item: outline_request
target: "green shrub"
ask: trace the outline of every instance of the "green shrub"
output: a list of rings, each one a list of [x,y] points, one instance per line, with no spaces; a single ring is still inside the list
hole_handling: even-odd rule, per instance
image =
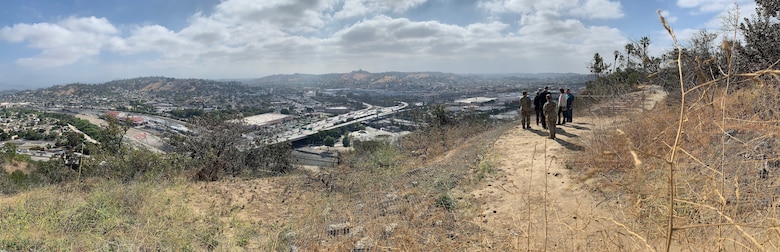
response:
[[[63,165],[61,160],[56,159],[48,161],[42,162],[37,162],[35,173],[41,176],[43,182],[55,184],[65,182],[74,179],[78,176],[78,172],[71,169]]]
[[[9,177],[13,183],[20,187],[27,186],[29,183],[29,176],[20,170],[16,170],[9,174]]]
[[[443,208],[448,211],[450,212],[454,209],[456,205],[454,200],[450,196],[445,194],[446,195],[441,195],[436,202],[436,206],[439,207]]]

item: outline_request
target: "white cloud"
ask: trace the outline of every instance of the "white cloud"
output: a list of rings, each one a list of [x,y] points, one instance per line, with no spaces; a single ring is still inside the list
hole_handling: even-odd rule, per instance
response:
[[[93,16],[92,17],[82,18],[69,17],[58,23],[69,30],[86,33],[97,34],[114,34],[118,32],[117,28],[112,25],[107,19],[103,18],[97,18]]]
[[[626,40],[617,29],[605,27],[589,27],[574,19],[561,20],[556,12],[544,12],[538,14],[525,16],[521,22],[522,27],[518,33],[504,34],[509,25],[498,22],[472,24],[467,26],[453,26],[432,21],[424,22],[416,22],[405,19],[395,19],[384,16],[360,22],[335,34],[333,42],[337,44],[341,52],[361,57],[392,62],[396,59],[395,68],[402,68],[417,64],[424,65],[428,68],[445,65],[452,69],[468,72],[491,72],[546,71],[543,69],[556,69],[560,71],[583,72],[585,64],[595,51],[609,51],[625,44]],[[525,65],[523,69],[517,68]]]
[[[696,26],[679,28],[675,30],[675,35],[682,46],[687,46],[693,36],[704,30],[710,33],[715,33],[720,37],[715,40],[718,42],[725,38],[734,39],[734,18],[737,18],[737,21],[742,22],[744,18],[750,18],[755,12],[756,4],[753,2],[749,3],[739,4],[738,12],[736,11],[734,3],[731,1],[731,5],[725,7],[717,14],[711,16],[713,17],[703,23],[696,24]],[[656,33],[662,44],[667,45],[667,49],[673,47],[673,42],[668,33],[664,30],[658,30]],[[701,4],[701,2],[688,1],[684,4],[693,8],[698,7],[697,3]]]
[[[435,21],[413,22],[407,19],[395,19],[385,16],[379,16],[372,19],[362,21],[335,33],[333,37],[334,43],[343,53],[352,54],[375,54],[379,55],[386,54],[416,54],[442,51],[442,44],[451,49],[445,51],[455,52],[465,46],[463,42],[468,32],[467,28],[451,25],[446,25]]]
[[[485,0],[478,3],[478,6],[493,13],[503,13],[510,12],[522,14],[527,14],[539,10],[557,11],[563,8],[568,9],[573,8],[576,4],[577,0],[548,0],[544,1],[530,0]]]
[[[394,12],[403,12],[420,5],[426,2],[428,0],[367,0],[367,1],[380,3],[387,6]]]
[[[684,8],[696,9],[697,12],[706,13],[720,12],[727,9],[733,7],[735,3],[741,6],[745,5],[749,5],[755,2],[751,0],[677,0],[677,6]]]
[[[70,17],[55,23],[18,24],[0,29],[0,39],[12,42],[21,42],[26,41],[29,47],[40,49],[41,53],[33,57],[18,59],[17,64],[33,67],[55,67],[73,63],[83,58],[99,54],[104,45],[119,31],[105,18],[87,17],[80,18]]]
[[[576,16],[594,19],[616,19],[620,18],[624,16],[621,3],[607,0],[586,0],[585,3],[578,7],[571,10],[571,13]]]
[[[541,11],[531,15],[526,15],[522,17],[520,22],[521,26],[519,32],[524,35],[529,36],[539,37],[547,39],[553,39],[557,41],[563,39],[576,39],[571,36],[579,36],[578,32],[585,30],[584,26],[580,21],[573,19],[562,19],[560,15],[556,12],[550,11]]]
[[[539,57],[560,61],[562,66],[577,64],[569,67],[574,68],[584,65],[595,52],[610,52],[615,48],[621,48],[627,41],[620,31],[614,28],[598,26],[587,26],[575,19],[563,19],[558,13],[551,11],[547,11],[529,15],[523,16],[519,32],[522,39],[532,52]]]
[[[131,36],[124,40],[125,46],[124,51],[120,50],[122,52],[134,53],[143,52],[148,52],[152,51],[161,53],[167,56],[181,56],[189,52],[198,51],[199,48],[197,44],[162,26],[156,25],[138,27],[132,34]]]
[[[230,24],[235,25],[268,24],[281,30],[293,32],[308,31],[313,31],[325,25],[326,16],[322,13],[330,7],[330,3],[325,0],[302,0],[298,1],[276,0],[265,0],[261,1],[253,0],[227,0],[222,2],[215,7],[215,13],[212,17],[217,20]]]
[[[127,55],[141,55],[132,63],[113,61],[100,64],[112,73],[120,73],[124,67],[135,76],[153,74],[204,77],[250,77],[271,73],[348,71],[361,68],[373,71],[409,71],[428,70],[454,72],[522,72],[548,71],[585,72],[585,65],[595,52],[610,52],[625,45],[626,39],[614,28],[587,25],[577,18],[600,19],[616,18],[623,14],[619,3],[605,0],[493,0],[481,2],[477,5],[492,12],[518,13],[520,17],[516,25],[493,20],[462,25],[449,24],[434,20],[415,20],[393,16],[425,4],[426,0],[320,0],[286,1],[226,0],[218,3],[211,14],[194,13],[184,28],[176,30],[159,25],[124,25],[122,33],[105,18],[69,18],[56,23],[22,24],[0,29],[0,40],[26,43],[30,47],[41,49],[40,54],[16,61],[23,66],[63,66],[105,52]],[[344,25],[346,18],[362,18],[358,22]]]
[[[738,6],[732,5],[724,9],[718,14],[714,16],[711,20],[704,24],[704,28],[711,30],[723,30],[728,31],[732,30],[736,17],[736,21],[743,22],[744,18],[752,19],[752,15],[756,14],[756,8],[757,6],[755,2],[748,3],[743,3]]]
[[[678,18],[677,17],[672,15],[668,10],[663,10],[662,9],[661,14],[668,23],[673,24],[676,22],[677,22]]]
[[[207,17],[205,17],[200,14],[196,14],[190,21],[190,25],[186,27],[179,32],[181,36],[191,39],[194,42],[204,44],[209,44],[218,43],[224,41],[229,41],[231,38],[231,30],[229,24]]]
[[[342,9],[335,13],[334,17],[338,19],[357,17],[372,14],[378,14],[391,12],[394,13],[401,13],[424,3],[428,0],[343,0]]]
[[[531,14],[542,11],[549,12],[566,13],[578,17],[592,19],[616,19],[624,16],[621,3],[619,1],[601,0],[548,0],[544,1],[528,0],[485,0],[478,3],[479,7],[495,14],[506,13]]]
[[[371,12],[371,9],[361,0],[345,0],[343,4],[342,9],[335,14],[334,17],[340,19],[344,18],[348,18],[365,15]]]

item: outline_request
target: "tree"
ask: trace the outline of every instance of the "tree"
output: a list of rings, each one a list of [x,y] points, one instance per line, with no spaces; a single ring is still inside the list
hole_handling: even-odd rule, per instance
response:
[[[650,44],[650,39],[646,36],[641,38],[639,43],[642,47],[642,52],[643,56],[647,56],[648,48]]]
[[[614,53],[614,60],[612,72],[615,72],[616,70],[617,65],[617,61],[620,57],[621,55],[619,51],[620,50],[615,50]]]
[[[643,71],[647,74],[658,71],[660,60],[655,57],[650,57],[648,49],[651,43],[650,39],[646,36],[640,39],[639,44],[641,46],[641,50],[638,55],[641,59]]]
[[[3,149],[3,153],[7,160],[11,160],[15,157],[17,148],[17,145],[13,143],[9,142],[6,142],[3,146],[2,151]]]
[[[349,135],[345,135],[342,140],[342,145],[345,147],[350,147],[350,140]]]
[[[129,125],[127,123],[123,123],[117,119],[113,117],[108,117],[106,120],[108,124],[101,128],[100,135],[96,136],[101,143],[102,149],[106,151],[111,154],[116,154],[120,152],[122,148],[122,141],[124,137],[129,129]]]
[[[757,5],[756,12],[752,19],[745,18],[743,22],[738,26],[744,38],[744,45],[736,49],[739,55],[739,64],[749,71],[755,71],[769,68],[773,66],[777,68],[776,64],[780,58],[780,47],[778,47],[778,41],[780,41],[780,22],[777,21],[780,16],[780,3],[776,0],[756,0]]]
[[[595,74],[597,77],[601,76],[604,71],[608,69],[610,65],[605,63],[603,59],[599,54],[600,53],[595,53],[595,54],[592,61],[589,67],[590,68],[590,72]]]
[[[683,85],[686,89],[718,79],[722,74],[721,69],[725,70],[724,65],[728,63],[726,50],[720,51],[714,46],[718,35],[710,32],[702,30],[692,36],[689,45],[678,50],[677,48],[665,52],[662,58],[667,59],[674,59],[675,64],[660,70],[653,78],[654,82],[659,84],[669,91],[677,92],[680,87],[678,64],[683,73]],[[707,85],[692,92],[698,93],[707,94],[710,101],[715,98],[709,89],[718,85]],[[680,56],[679,62],[676,60],[679,54]],[[719,67],[718,64],[724,64]]]
[[[643,75],[638,69],[627,69],[625,70],[618,68],[617,71],[605,76],[586,82],[586,89],[593,94],[612,95],[621,94],[632,91],[640,81],[640,76]]]
[[[244,161],[238,146],[245,142],[242,136],[244,127],[237,121],[230,120],[217,116],[207,114],[206,116],[197,118],[196,123],[200,129],[196,136],[185,139],[185,142],[179,145],[182,151],[189,153],[198,168],[196,179],[203,181],[216,181],[225,173],[237,174],[243,167]]]
[[[254,131],[243,122],[232,116],[223,116],[208,114],[194,121],[199,129],[196,136],[182,139],[180,143],[176,144],[182,152],[188,153],[192,159],[194,167],[198,169],[195,179],[203,181],[216,181],[225,175],[236,176],[249,172],[253,175],[267,174],[276,175],[286,172],[293,168],[292,159],[292,145],[288,142],[268,145],[262,136],[258,136]],[[243,136],[255,134],[255,141],[251,141]]]
[[[633,43],[629,43],[625,45],[626,57],[625,56],[626,64],[625,62],[626,69],[635,68],[633,67],[633,63],[631,60],[631,54],[632,56],[635,52],[635,47]]]
[[[429,109],[427,115],[429,119],[427,120],[434,126],[443,126],[450,125],[455,123],[455,121],[452,117],[448,112],[445,106],[441,104],[433,104]]]
[[[720,75],[720,72],[715,64],[717,63],[716,59],[714,43],[718,36],[717,34],[708,32],[706,30],[702,30],[691,38],[692,48],[686,52],[690,53],[686,56],[687,63],[697,78],[696,84],[700,84],[716,78]]]
[[[80,145],[84,140],[83,135],[72,131],[68,131],[70,132],[65,133],[66,139],[67,140],[65,146],[66,146],[71,149],[75,148],[75,147]]]
[[[265,145],[248,151],[246,161],[248,168],[252,174],[257,176],[268,175],[277,175],[286,173],[293,169],[292,145],[289,141],[271,145]]]
[[[336,139],[334,137],[330,136],[326,136],[323,141],[323,145],[330,147],[333,147],[335,145]]]

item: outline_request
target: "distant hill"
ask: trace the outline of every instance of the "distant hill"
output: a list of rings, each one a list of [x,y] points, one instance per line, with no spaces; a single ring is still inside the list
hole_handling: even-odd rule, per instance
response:
[[[482,85],[508,85],[522,83],[526,84],[545,83],[580,84],[592,79],[590,75],[567,73],[550,73],[528,74],[524,73],[510,74],[459,74],[436,72],[387,72],[375,73],[359,70],[346,73],[316,74],[296,74],[274,75],[256,79],[242,81],[247,84],[256,86],[271,85],[294,86],[313,86],[325,88],[355,88],[378,89],[408,89],[412,90],[427,89],[439,86],[460,86],[477,84]]]
[[[19,92],[19,90],[13,89],[10,89],[6,90],[0,90],[0,95],[6,95],[13,94]]]
[[[447,73],[433,72],[391,72],[375,73],[360,70],[347,73],[335,73],[315,75],[313,74],[297,74],[275,75],[267,76],[262,78],[244,81],[244,83],[252,85],[287,85],[314,86],[340,88],[354,87],[368,88],[385,86],[389,84],[395,84],[402,85],[406,83],[433,82],[449,82],[470,77]]]
[[[591,75],[567,73],[545,73],[531,74],[525,73],[503,74],[459,74],[436,72],[387,72],[375,73],[359,70],[346,73],[310,74],[284,74],[268,76],[256,79],[231,80],[180,79],[165,77],[141,77],[129,79],[115,80],[103,83],[95,84],[76,83],[24,91],[7,90],[1,91],[0,95],[19,93],[41,97],[96,96],[109,96],[119,94],[140,94],[165,96],[173,94],[186,94],[186,96],[201,95],[248,93],[256,92],[258,87],[300,87],[366,89],[370,89],[415,92],[420,91],[463,91],[463,87],[472,88],[499,86],[509,87],[548,84],[580,85],[592,79]]]
[[[47,88],[38,89],[31,92],[41,95],[49,95],[58,97],[62,96],[95,95],[101,95],[114,94],[122,92],[157,93],[163,94],[168,93],[189,93],[210,92],[233,89],[237,86],[243,86],[243,84],[236,82],[223,82],[211,80],[197,79],[179,79],[164,77],[139,77],[139,78],[116,80],[99,84],[86,84],[78,83],[63,85],[58,85]]]

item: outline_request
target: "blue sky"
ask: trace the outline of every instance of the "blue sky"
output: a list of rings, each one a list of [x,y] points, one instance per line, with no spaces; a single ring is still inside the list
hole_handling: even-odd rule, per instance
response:
[[[543,0],[133,0],[3,0],[0,4],[0,90],[34,88],[78,82],[93,83],[144,76],[164,76],[180,78],[256,78],[274,74],[347,72],[360,69],[372,72],[397,71],[437,71],[455,73],[518,73],[563,72],[587,73],[587,64],[597,52],[611,59],[612,51],[622,49],[626,43],[648,36],[651,41],[650,51],[656,54],[672,48],[671,40],[658,21],[657,10],[662,10],[683,43],[700,29],[727,34],[722,25],[722,17],[734,9],[735,0]],[[754,13],[754,1],[736,0],[742,17]]]

